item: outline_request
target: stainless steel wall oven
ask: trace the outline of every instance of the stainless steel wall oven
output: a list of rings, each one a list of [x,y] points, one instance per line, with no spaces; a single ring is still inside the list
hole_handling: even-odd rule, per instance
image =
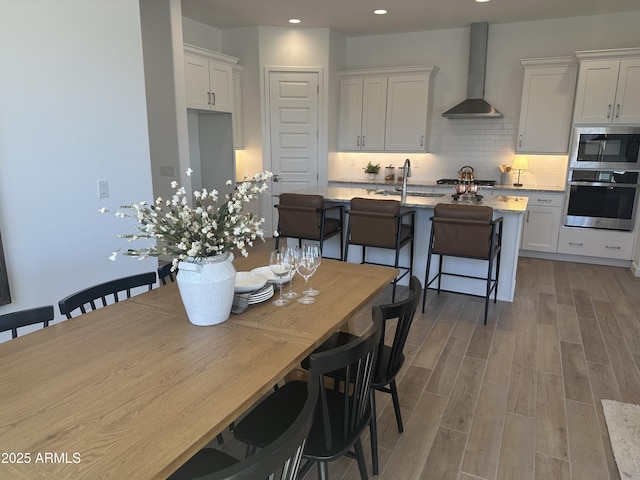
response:
[[[569,169],[563,221],[564,226],[630,231],[634,230],[640,194],[640,127],[600,126],[602,127],[578,127],[574,129],[569,160]]]
[[[634,227],[640,191],[639,172],[604,170],[571,170],[565,202],[564,226],[568,226],[632,231]]]

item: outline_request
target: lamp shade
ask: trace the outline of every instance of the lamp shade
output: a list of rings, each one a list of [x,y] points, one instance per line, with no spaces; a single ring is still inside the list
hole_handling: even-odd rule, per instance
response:
[[[517,155],[515,157],[511,167],[512,170],[516,170],[520,171],[524,170],[528,170],[529,166],[527,157],[523,155]]]

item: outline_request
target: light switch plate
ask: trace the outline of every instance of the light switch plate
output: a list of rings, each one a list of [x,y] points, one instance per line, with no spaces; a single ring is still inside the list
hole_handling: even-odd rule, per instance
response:
[[[109,193],[108,180],[104,179],[100,179],[102,180],[98,180],[98,192],[99,198],[107,198],[109,197]]]

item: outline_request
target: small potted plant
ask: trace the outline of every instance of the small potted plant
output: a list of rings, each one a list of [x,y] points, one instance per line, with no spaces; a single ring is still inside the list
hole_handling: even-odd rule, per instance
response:
[[[376,176],[379,172],[381,167],[380,164],[372,164],[370,160],[367,165],[364,168],[364,172],[368,175],[371,180],[374,180]]]

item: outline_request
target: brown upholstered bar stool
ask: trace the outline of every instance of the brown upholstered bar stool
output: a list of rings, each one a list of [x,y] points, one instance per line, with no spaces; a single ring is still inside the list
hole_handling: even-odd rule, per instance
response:
[[[289,193],[281,193],[279,197],[279,204],[275,206],[278,210],[279,216],[277,231],[279,235],[276,239],[275,249],[279,248],[280,237],[298,238],[300,247],[302,239],[318,241],[321,254],[322,253],[324,241],[339,234],[340,250],[340,261],[343,255],[343,245],[342,236],[344,220],[344,209],[343,205],[325,206],[323,195],[312,195]],[[326,213],[334,210],[338,212],[338,218],[329,217]]]
[[[484,321],[485,326],[487,322],[488,304],[492,291],[496,303],[499,274],[503,217],[493,219],[493,208],[485,206],[458,204],[437,204],[431,217],[432,225],[427,261],[422,312],[425,312],[426,293],[430,284],[437,280],[437,291],[440,292],[442,275],[447,275],[482,280],[486,281]],[[482,277],[451,273],[442,271],[444,256],[484,260],[488,262],[487,277]],[[439,254],[438,272],[434,278],[429,281],[429,276],[432,254]],[[492,277],[495,262],[495,278]]]
[[[401,211],[401,203],[396,200],[387,200],[369,199],[356,197],[351,200],[349,214],[344,255],[345,262],[348,258],[349,244],[362,246],[362,263],[380,264],[366,260],[366,248],[370,247],[394,250],[394,261],[391,265],[387,264],[381,264],[404,270],[394,281],[392,299],[395,300],[397,282],[405,276],[412,276],[412,270],[414,250],[415,214],[414,210]],[[403,266],[399,265],[400,253],[405,245],[409,245],[410,255],[409,265]]]

